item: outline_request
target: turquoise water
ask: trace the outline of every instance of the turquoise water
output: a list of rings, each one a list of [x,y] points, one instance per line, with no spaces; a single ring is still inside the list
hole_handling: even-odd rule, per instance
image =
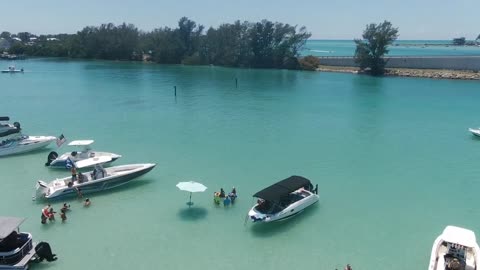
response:
[[[349,262],[356,269],[426,270],[433,240],[448,225],[464,226],[480,234],[480,211],[478,207],[480,142],[470,136],[466,128],[480,125],[478,114],[479,82],[468,81],[392,78],[375,78],[359,75],[297,71],[233,69],[214,67],[169,66],[89,61],[26,60],[22,63],[26,74],[1,74],[0,79],[0,114],[21,122],[26,133],[44,135],[65,135],[67,139],[96,139],[95,148],[124,155],[115,164],[154,162],[158,164],[153,171],[122,188],[90,196],[93,205],[85,210],[77,199],[68,200],[72,208],[66,223],[40,225],[40,211],[44,204],[30,200],[36,180],[63,176],[69,173],[48,170],[43,165],[50,150],[58,150],[53,145],[46,151],[0,159],[0,214],[28,217],[21,229],[32,232],[36,240],[49,241],[60,260],[33,269],[206,269],[217,267],[224,269],[288,269],[306,267],[317,269],[339,269]],[[251,195],[264,187],[293,174],[303,175],[319,185],[320,202],[301,215],[283,223],[244,227],[245,215],[253,202]],[[237,187],[239,198],[232,208],[214,207],[211,194],[222,186],[228,192],[233,185]],[[193,194],[194,208],[187,209],[188,194],[177,189],[174,185],[184,180],[196,180],[208,186],[207,192]],[[239,79],[239,88],[235,90],[234,77]],[[173,85],[177,85],[177,98],[173,92]],[[58,152],[72,151],[64,146]],[[61,202],[53,204],[58,211]]]
[[[389,55],[394,56],[464,56],[473,55],[477,56],[480,55],[480,47],[470,46],[439,46],[437,45],[450,44],[453,42],[449,40],[442,41],[438,40],[429,41],[431,40],[398,40],[390,48]],[[308,40],[302,54],[306,55],[325,56],[354,56],[356,46],[353,40]],[[429,44],[438,44],[434,46]]]

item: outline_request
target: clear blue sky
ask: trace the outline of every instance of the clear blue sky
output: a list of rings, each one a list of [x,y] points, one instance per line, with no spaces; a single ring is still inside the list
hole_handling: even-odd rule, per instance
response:
[[[236,19],[254,21],[265,19],[298,25],[305,25],[316,39],[349,39],[360,36],[366,24],[372,22],[380,22],[386,19],[392,22],[394,26],[399,27],[400,39],[450,39],[454,37],[464,36],[473,40],[480,32],[480,0],[332,0],[328,1],[316,0],[239,0],[235,1],[225,0],[186,0],[180,1],[148,0],[125,1],[119,0],[83,0],[79,1],[57,0],[21,0],[4,2],[0,16],[0,30],[13,32],[28,31],[36,34],[45,33],[73,33],[88,25],[97,25],[108,22],[118,23],[127,22],[132,23],[142,30],[151,30],[160,26],[174,27],[180,17],[185,16],[205,26],[216,26],[224,22],[232,22]]]

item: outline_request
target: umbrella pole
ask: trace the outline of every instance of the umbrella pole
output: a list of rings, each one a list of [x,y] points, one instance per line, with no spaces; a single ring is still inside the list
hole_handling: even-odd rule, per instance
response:
[[[190,208],[192,204],[191,200],[192,194],[192,193],[193,192],[190,192],[189,204],[188,204]]]

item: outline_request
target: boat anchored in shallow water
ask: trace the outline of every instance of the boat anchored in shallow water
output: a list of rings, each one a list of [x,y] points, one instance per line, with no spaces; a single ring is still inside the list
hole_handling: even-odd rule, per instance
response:
[[[122,157],[119,155],[114,153],[93,151],[90,146],[94,143],[94,140],[75,140],[67,144],[70,146],[83,147],[83,150],[79,151],[74,151],[70,153],[65,153],[60,156],[54,151],[50,152],[47,158],[47,163],[44,164],[51,168],[64,169],[68,169],[73,164],[69,164],[69,160],[74,163],[94,157],[110,157],[110,163]]]
[[[41,242],[37,244],[33,242],[32,235],[27,232],[20,232],[19,227],[25,219],[13,217],[0,217],[0,269],[5,270],[23,270],[28,269],[30,262],[42,262],[45,258],[48,262],[57,260],[55,253],[53,255],[49,244],[45,242]]]
[[[1,73],[23,73],[24,71],[24,69],[22,68],[19,70],[15,68],[17,67],[13,66],[9,66],[8,69],[4,70],[1,70]]]
[[[453,226],[447,226],[441,235],[437,237],[433,245],[430,259],[429,270],[476,270],[479,262],[480,249],[476,241],[476,238],[474,232],[470,230]]]
[[[254,194],[253,197],[259,198],[256,204],[249,210],[248,217],[254,222],[262,222],[264,223],[278,221],[293,217],[302,212],[308,207],[319,201],[318,190],[318,184],[314,189],[309,179],[299,176],[292,176],[279,182],[278,182]]]
[[[125,184],[138,177],[147,173],[153,169],[156,165],[151,163],[122,165],[104,168],[101,165],[112,161],[110,157],[103,156],[91,158],[76,162],[76,168],[80,168],[94,167],[93,171],[83,173],[79,173],[74,181],[72,181],[72,176],[54,180],[48,183],[41,180],[37,182],[35,199],[61,199],[67,197],[76,195],[80,192],[86,194],[111,189]]]
[[[30,136],[22,134],[21,129],[20,123],[16,122],[12,125],[7,123],[1,124],[0,122],[0,157],[10,155],[24,153],[36,150],[43,148],[47,146],[56,139],[56,137],[50,136]],[[10,121],[9,117],[0,117],[0,121]]]

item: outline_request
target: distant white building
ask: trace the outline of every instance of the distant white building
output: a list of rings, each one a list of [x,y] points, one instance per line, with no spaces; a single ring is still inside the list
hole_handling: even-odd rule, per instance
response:
[[[21,41],[21,39],[17,37],[13,37],[12,39],[16,41]]]
[[[57,41],[60,39],[56,38],[47,38],[47,41]]]
[[[37,37],[30,37],[29,40],[33,42],[37,40]]]

